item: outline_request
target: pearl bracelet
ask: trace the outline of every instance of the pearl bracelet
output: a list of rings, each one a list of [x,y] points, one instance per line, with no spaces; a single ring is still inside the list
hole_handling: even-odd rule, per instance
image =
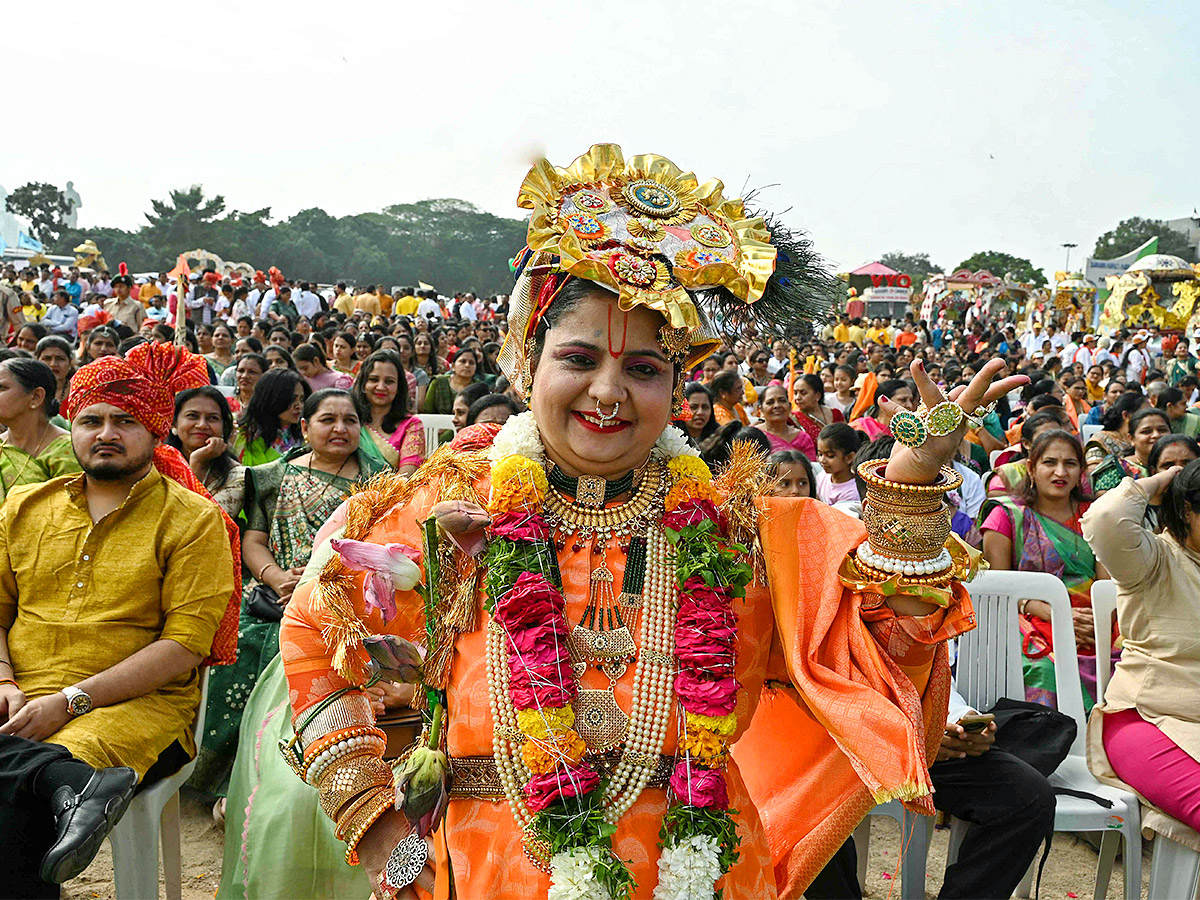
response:
[[[309,765],[304,777],[306,782],[313,787],[327,767],[343,755],[366,746],[374,746],[379,748],[381,757],[385,744],[383,740],[373,735],[363,735],[345,739],[331,745],[320,752]]]
[[[864,542],[856,549],[857,556],[865,564],[876,569],[906,576],[934,574],[946,570],[953,564],[949,551],[944,548],[933,558],[922,560],[907,560],[888,557],[872,551],[868,543]]]

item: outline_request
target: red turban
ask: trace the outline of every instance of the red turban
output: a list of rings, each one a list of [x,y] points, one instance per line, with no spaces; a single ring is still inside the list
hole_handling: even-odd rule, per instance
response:
[[[157,343],[145,343],[132,348],[125,358],[115,356],[103,357],[80,368],[72,378],[66,413],[72,421],[83,409],[98,403],[108,403],[130,413],[157,438],[162,439],[169,433],[173,420],[175,396],[178,392],[208,384],[208,371],[204,359],[181,347]],[[218,506],[224,521],[232,552],[235,587],[217,630],[208,663],[227,664],[236,661],[238,620],[241,602],[241,560],[239,531],[232,519]],[[154,452],[154,465],[162,475],[211,500],[211,496],[176,449],[159,443]]]
[[[161,343],[145,343],[132,348],[125,358],[114,356],[103,357],[82,367],[73,376],[67,403],[67,417],[72,420],[85,408],[97,403],[107,403],[129,412],[154,435],[160,439],[167,437],[172,425],[175,395],[183,390],[209,384],[208,370],[204,360],[183,348]]]

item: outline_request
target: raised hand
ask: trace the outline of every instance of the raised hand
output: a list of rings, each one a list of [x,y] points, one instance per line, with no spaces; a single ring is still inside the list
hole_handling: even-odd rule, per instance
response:
[[[929,377],[921,360],[914,360],[909,368],[922,402],[928,410],[948,399],[957,403],[966,414],[972,414],[977,409],[999,399],[1011,391],[1028,383],[1029,379],[1022,375],[1012,376],[993,382],[993,378],[1006,365],[1002,359],[996,358],[984,365],[968,385],[957,387],[946,396]],[[885,475],[888,480],[910,484],[932,484],[937,480],[939,469],[953,459],[968,426],[965,417],[957,429],[951,433],[937,437],[931,436],[917,448],[909,447],[897,442],[887,465]],[[881,400],[879,405],[889,413],[899,412],[902,408],[890,400]]]

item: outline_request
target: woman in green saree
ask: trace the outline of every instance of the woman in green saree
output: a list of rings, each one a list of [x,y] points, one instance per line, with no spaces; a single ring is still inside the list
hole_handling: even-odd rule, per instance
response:
[[[1082,536],[1080,519],[1089,505],[1083,487],[1084,462],[1082,449],[1072,433],[1057,428],[1040,434],[1033,442],[1028,461],[1029,474],[1018,496],[994,497],[985,502],[980,514],[984,556],[993,569],[1047,572],[1061,578],[1070,594],[1085,707],[1090,710],[1096,698],[1096,662],[1089,589],[1096,579],[1109,577]],[[1021,600],[1019,622],[1023,640],[1026,700],[1056,707],[1050,608],[1043,600]]]
[[[404,386],[404,370],[398,352],[383,348],[370,354],[362,363],[351,390],[363,419],[361,443],[364,450],[404,476],[412,474],[424,460],[426,453],[423,427],[419,418],[411,414],[409,405],[410,393]]]
[[[0,502],[7,498],[9,491],[19,485],[40,483],[61,475],[78,473],[80,469],[72,449],[70,433],[52,423],[51,418],[57,411],[55,376],[48,366],[35,360],[13,357],[0,363],[0,423],[8,430],[0,442]]]
[[[1098,494],[1116,487],[1127,476],[1138,479],[1151,474],[1148,467],[1150,454],[1157,440],[1171,433],[1171,424],[1168,416],[1163,410],[1147,407],[1134,413],[1128,420],[1128,428],[1132,452],[1124,455],[1111,454],[1092,470],[1091,477],[1094,490]]]
[[[332,388],[314,393],[305,403],[300,421],[305,444],[272,463],[247,469],[245,484],[246,529],[242,545],[243,564],[250,577],[246,578],[239,624],[238,656],[236,664],[214,668],[209,675],[209,703],[203,740],[190,786],[211,796],[224,796],[235,753],[243,709],[260,674],[278,653],[279,618],[311,554],[316,533],[351,492],[356,482],[367,480],[387,467],[360,451],[361,421],[350,393]]]

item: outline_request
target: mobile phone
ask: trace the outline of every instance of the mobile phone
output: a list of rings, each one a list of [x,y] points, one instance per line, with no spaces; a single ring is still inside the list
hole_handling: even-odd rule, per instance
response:
[[[994,715],[989,713],[977,714],[963,716],[958,723],[965,731],[975,733],[982,733],[990,723],[994,721]]]

